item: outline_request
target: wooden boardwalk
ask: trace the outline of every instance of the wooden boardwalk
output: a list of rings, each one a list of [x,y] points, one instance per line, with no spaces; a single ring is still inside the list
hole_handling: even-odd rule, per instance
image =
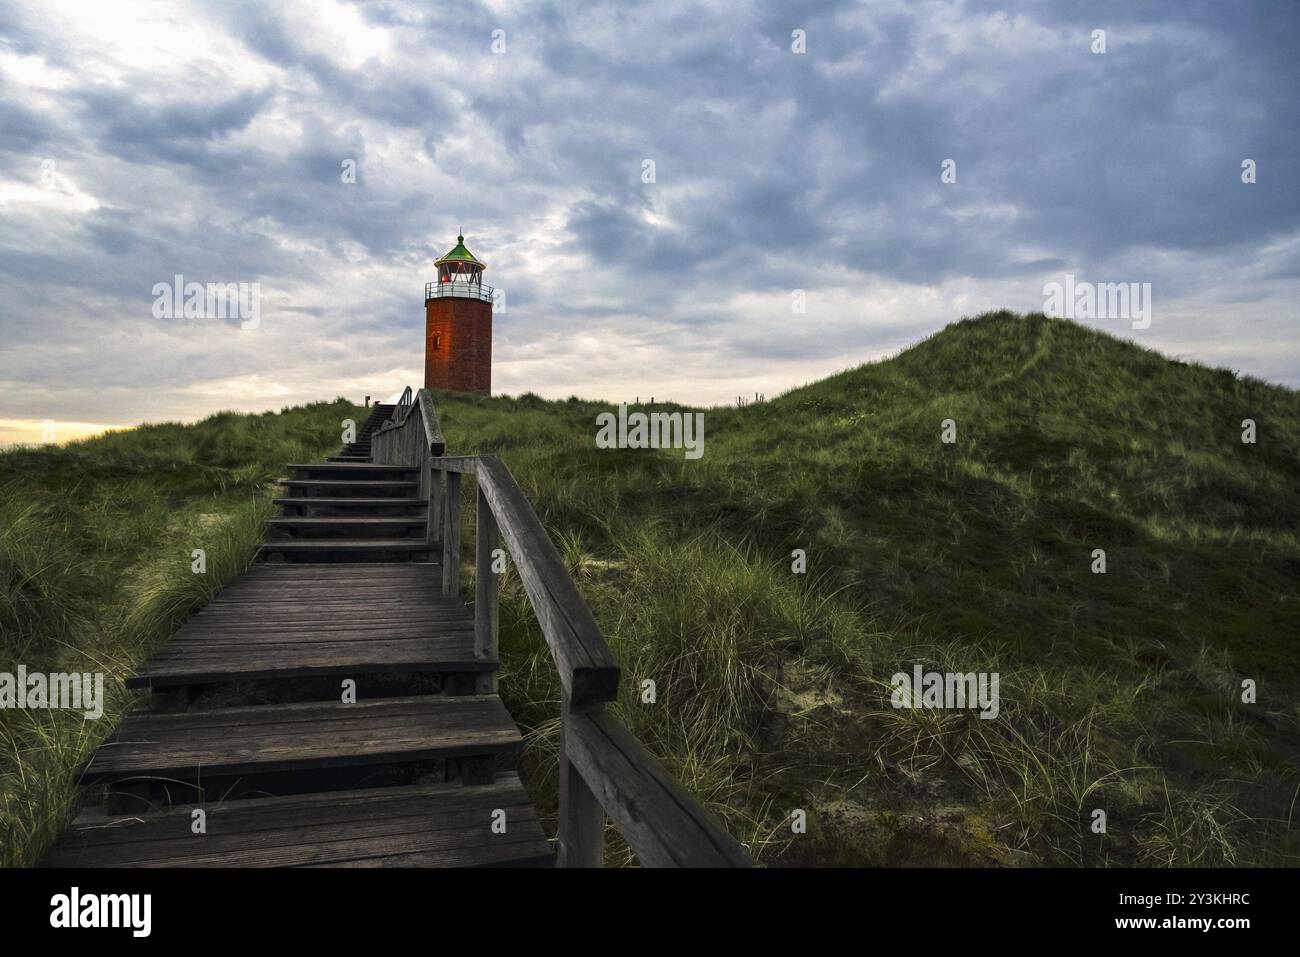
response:
[[[443,445],[427,392],[400,407],[376,406],[356,442],[325,462],[294,465],[257,562],[179,629],[126,683],[151,694],[105,741],[80,772],[88,804],[47,855],[47,866],[459,866],[552,864],[557,857],[513,768],[522,745],[522,736],[496,692],[496,580],[484,564],[500,525],[549,639],[565,686],[559,863],[599,865],[604,805],[646,864],[744,865],[749,858],[602,709],[617,689],[618,670],[571,582],[557,578],[558,556],[503,466],[493,461],[438,459]],[[473,612],[460,598],[460,477],[468,472],[479,479],[478,570]]]

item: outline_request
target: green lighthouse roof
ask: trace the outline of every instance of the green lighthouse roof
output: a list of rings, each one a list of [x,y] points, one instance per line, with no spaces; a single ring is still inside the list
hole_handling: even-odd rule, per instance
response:
[[[481,268],[486,268],[485,264],[478,260],[467,248],[464,244],[464,235],[457,235],[457,245],[444,255],[435,261],[435,265],[440,265],[446,262],[464,262],[479,266]]]

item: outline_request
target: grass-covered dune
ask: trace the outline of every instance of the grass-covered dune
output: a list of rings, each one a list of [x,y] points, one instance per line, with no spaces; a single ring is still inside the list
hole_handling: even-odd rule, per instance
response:
[[[1300,862],[1300,648],[1300,395],[1229,372],[1180,363],[1064,321],[997,313],[958,323],[890,360],[863,366],[757,405],[705,410],[705,455],[690,461],[680,451],[596,449],[598,402],[439,395],[437,404],[451,454],[499,453],[534,503],[625,668],[620,717],[768,864],[1275,864]],[[151,426],[66,447],[0,454],[0,613],[4,660],[46,665],[98,659],[118,677],[250,555],[274,477],[286,462],[316,458],[337,443],[341,419],[364,412],[341,401],[264,416],[218,416],[193,426]],[[30,861],[66,812],[71,768],[97,737],[72,718],[1,713],[5,860]],[[558,680],[517,579],[507,574],[502,593],[502,693],[531,741],[524,769],[538,804],[553,808]],[[996,721],[969,712],[891,708],[889,677],[917,663],[929,670],[998,672],[1002,704]],[[189,573],[189,549],[219,540],[212,550],[230,557],[200,584]],[[806,811],[807,834],[791,834],[789,813]],[[1242,443],[1242,419],[1256,421],[1257,442]],[[807,552],[807,573],[792,572],[793,550]],[[1095,548],[1106,550],[1106,574],[1093,574]],[[1094,810],[1106,811],[1106,834],[1092,833]],[[945,419],[955,423],[956,443],[939,441]],[[1241,701],[1245,679],[1258,687],[1256,703]]]
[[[888,361],[862,366],[758,405],[705,411],[705,455],[692,462],[676,451],[597,450],[593,440],[602,403],[443,397],[438,405],[451,451],[500,453],[556,538],[626,670],[621,715],[770,862],[837,864],[1262,864],[1300,861],[1300,542],[1300,395],[1226,371],[1185,364],[1064,321],[1000,313],[958,323]],[[552,745],[557,686],[517,588],[505,612],[506,689],[517,717]],[[948,711],[896,710],[889,705],[889,677],[918,663],[936,671],[998,671],[1003,701],[998,721]],[[796,807],[808,812],[808,834],[792,836],[786,817]],[[1258,703],[1241,703],[1243,679],[1257,682]],[[794,549],[807,551],[808,573],[791,573]],[[1098,807],[1108,814],[1105,836],[1089,830]],[[1257,443],[1241,442],[1245,418],[1257,422]],[[656,682],[657,704],[640,702],[645,679]],[[939,441],[944,419],[956,424],[956,444]],[[1106,574],[1091,572],[1096,548],[1106,550]]]

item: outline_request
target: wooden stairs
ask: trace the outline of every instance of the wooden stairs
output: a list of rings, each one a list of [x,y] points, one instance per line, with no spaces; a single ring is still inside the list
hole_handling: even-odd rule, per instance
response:
[[[421,866],[548,865],[554,854],[512,765],[523,741],[497,694],[474,692],[482,676],[496,672],[498,661],[475,654],[474,617],[459,597],[440,594],[441,563],[427,524],[428,506],[410,469],[371,463],[370,436],[394,409],[380,406],[371,413],[356,442],[323,463],[295,465],[256,564],[192,618],[126,684],[151,691],[147,707],[128,716],[81,770],[81,785],[104,803],[82,812],[50,851],[46,866]]]
[[[79,772],[86,806],[43,861],[55,867],[373,866],[598,865],[603,861],[607,815],[642,864],[652,866],[750,867],[753,859],[605,707],[619,696],[620,668],[553,543],[505,464],[493,456],[448,456],[430,391],[406,389],[399,404],[374,408],[353,442],[323,462],[293,465],[254,565],[183,625],[126,683],[149,692],[142,706],[125,718]],[[558,829],[553,850],[514,768],[523,740],[497,693],[499,564],[506,557],[532,607],[560,679]],[[461,599],[462,479],[475,485],[474,600],[472,611]]]

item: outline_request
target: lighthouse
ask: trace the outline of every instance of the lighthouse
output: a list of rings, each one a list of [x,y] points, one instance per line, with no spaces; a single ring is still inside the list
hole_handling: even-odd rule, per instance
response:
[[[425,369],[424,386],[431,389],[487,394],[491,393],[491,366],[493,287],[483,285],[482,274],[486,266],[469,251],[462,235],[458,235],[456,245],[436,261],[437,279],[426,284]]]

